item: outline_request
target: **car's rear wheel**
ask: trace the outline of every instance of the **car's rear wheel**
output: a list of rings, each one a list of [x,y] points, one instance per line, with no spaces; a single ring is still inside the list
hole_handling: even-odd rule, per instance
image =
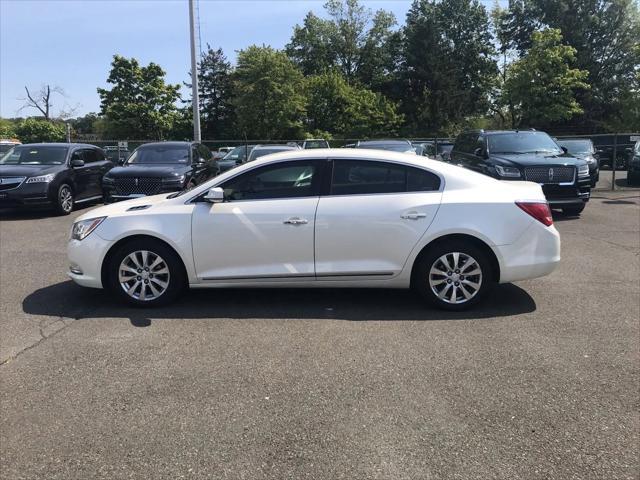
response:
[[[61,185],[58,189],[56,200],[55,207],[56,212],[61,215],[69,215],[73,210],[74,202],[74,198],[73,191],[69,185],[65,183]]]
[[[178,256],[171,248],[159,241],[142,239],[137,239],[122,245],[110,258],[108,268],[108,281],[110,290],[123,301],[136,306],[150,307],[164,305],[171,302],[179,295],[186,285],[185,275],[183,266]]]
[[[585,204],[581,204],[583,205],[567,207],[563,207],[562,210],[565,215],[572,216],[577,216],[581,214],[581,213],[585,208]]]
[[[419,257],[412,281],[413,288],[424,298],[432,304],[440,308],[448,310],[464,310],[471,307],[481,301],[495,281],[489,257],[483,249],[471,243],[456,240],[449,242],[437,244]]]

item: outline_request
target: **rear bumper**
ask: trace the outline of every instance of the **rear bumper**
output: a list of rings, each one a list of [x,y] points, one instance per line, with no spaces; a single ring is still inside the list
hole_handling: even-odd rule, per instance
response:
[[[559,233],[553,226],[547,227],[535,220],[525,231],[516,242],[512,244],[495,247],[500,266],[500,283],[504,283],[535,278],[547,275],[554,271],[560,261],[560,254],[561,246]]]

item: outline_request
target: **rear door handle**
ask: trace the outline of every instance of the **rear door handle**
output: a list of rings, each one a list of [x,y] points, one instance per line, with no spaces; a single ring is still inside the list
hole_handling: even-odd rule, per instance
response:
[[[291,217],[283,222],[284,224],[295,225],[300,225],[307,224],[308,220],[303,218],[295,217]]]
[[[417,220],[421,218],[425,218],[427,214],[423,213],[413,212],[409,212],[400,216],[402,219]]]

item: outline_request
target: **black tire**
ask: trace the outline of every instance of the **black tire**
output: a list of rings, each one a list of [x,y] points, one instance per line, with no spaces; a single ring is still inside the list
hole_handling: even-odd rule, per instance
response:
[[[57,214],[62,215],[69,215],[73,211],[74,203],[74,194],[73,190],[69,184],[63,182],[58,189],[54,205],[54,208]]]
[[[583,204],[578,206],[564,207],[563,206],[562,211],[565,215],[570,216],[576,216],[580,215],[585,208],[586,204]]]
[[[159,240],[138,238],[130,241],[121,246],[108,259],[106,284],[109,289],[121,301],[137,307],[155,307],[171,303],[180,295],[187,285],[184,265],[174,250]],[[148,252],[149,264],[157,257],[165,263],[168,270],[168,275],[156,273],[156,280],[153,280],[153,269],[144,273],[139,269],[137,269],[141,275],[135,278],[131,276],[129,286],[139,282],[139,287],[133,290],[131,295],[126,292],[119,278],[121,264],[129,255],[144,251]],[[144,286],[145,292],[153,293],[149,284],[158,291],[164,282],[168,284],[160,294],[151,299],[145,294],[146,299],[142,299],[142,287]],[[141,262],[143,258],[139,255],[135,257]],[[135,275],[135,273],[127,273],[127,275]]]
[[[630,186],[640,185],[640,175],[629,175],[628,173],[627,180],[627,184]]]
[[[420,254],[416,262],[416,266],[413,271],[412,288],[426,300],[433,305],[443,310],[458,311],[465,310],[472,307],[482,301],[496,282],[495,276],[488,253],[482,248],[471,242],[460,240],[454,240],[436,244]],[[431,284],[430,273],[433,267],[442,270],[441,257],[447,256],[451,266],[454,259],[453,254],[458,252],[460,261],[464,261],[463,254],[476,262],[481,275],[457,276],[466,270],[470,272],[477,271],[470,260],[461,264],[459,269],[452,269],[450,276],[434,274],[434,281],[445,280],[441,283],[445,289],[450,284],[450,292],[455,290],[457,303],[452,302],[453,294],[449,293],[450,299],[443,298],[436,293],[441,286]],[[479,287],[468,300],[464,300],[463,287],[464,280],[468,280],[464,287],[468,295],[473,289],[468,282],[479,283]],[[454,285],[456,281],[460,282],[458,286]]]

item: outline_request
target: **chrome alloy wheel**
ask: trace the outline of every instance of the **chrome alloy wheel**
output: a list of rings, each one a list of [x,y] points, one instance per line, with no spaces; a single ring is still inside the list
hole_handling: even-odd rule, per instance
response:
[[[126,294],[136,300],[143,301],[149,301],[154,300],[161,296],[168,288],[170,279],[170,273],[169,268],[165,260],[158,255],[150,251],[141,250],[132,252],[123,259],[118,269],[119,282]]]
[[[59,192],[59,202],[60,206],[63,211],[68,213],[72,211],[73,207],[73,196],[70,187],[64,185]]]
[[[441,256],[432,264],[429,274],[429,285],[432,291],[438,298],[447,303],[454,304],[462,304],[469,301],[477,294],[481,287],[483,278],[482,270],[478,262],[474,258],[467,254],[459,252],[452,252]]]

